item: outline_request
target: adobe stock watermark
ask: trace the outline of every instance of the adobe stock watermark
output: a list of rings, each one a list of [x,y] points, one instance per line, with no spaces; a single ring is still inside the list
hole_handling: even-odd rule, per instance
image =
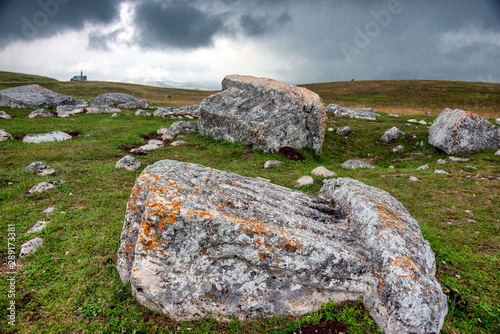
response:
[[[11,42],[18,40],[22,40],[24,36],[24,38],[28,40],[36,37],[40,31],[42,29],[47,26],[50,21],[50,19],[55,17],[59,13],[61,6],[68,4],[72,0],[39,0],[37,3],[40,9],[33,14],[32,17],[28,17],[24,16],[20,19],[22,24],[21,25],[20,33],[22,37],[15,33],[10,32],[8,36]]]
[[[365,24],[364,29],[362,29],[358,26],[354,28],[355,34],[352,44],[344,42],[340,43],[340,47],[348,63],[350,63],[353,56],[360,54],[362,49],[367,48],[374,39],[379,36],[383,28],[385,28],[389,26],[394,15],[400,14],[403,10],[403,5],[401,1],[397,0],[389,0],[387,3],[387,9],[384,9],[377,11],[371,9],[370,14],[373,19]]]
[[[8,243],[7,244],[8,250],[7,254],[7,259],[8,271],[5,276],[7,280],[8,285],[7,290],[8,303],[7,308],[7,321],[10,326],[15,326],[16,314],[16,251],[16,228],[14,224],[9,224],[7,228]]]

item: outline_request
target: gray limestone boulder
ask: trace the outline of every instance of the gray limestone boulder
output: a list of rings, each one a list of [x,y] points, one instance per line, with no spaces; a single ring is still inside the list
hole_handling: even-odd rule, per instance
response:
[[[337,134],[341,135],[342,136],[346,136],[351,132],[351,128],[348,126],[344,126],[346,127],[342,127],[336,130]]]
[[[335,177],[337,177],[337,174],[329,170],[323,166],[319,166],[311,171],[311,174],[315,176],[318,176],[326,178]]]
[[[278,315],[296,315],[318,310],[325,301],[362,300],[384,333],[428,333],[440,331],[447,311],[446,298],[435,278],[435,258],[418,225],[401,203],[385,192],[351,179],[328,180],[320,193],[321,197],[282,187],[263,181],[184,162],[164,160],[147,167],[136,181],[128,204],[121,236],[117,267],[121,280],[130,283],[135,297],[142,305],[170,315],[175,320],[184,321],[212,315],[226,321],[233,317],[241,319]]]
[[[448,159],[452,162],[466,162],[470,160],[469,158],[463,158],[459,157],[449,156]]]
[[[53,132],[34,134],[30,134],[26,135],[23,139],[23,142],[28,143],[40,143],[58,141],[63,141],[72,139],[74,138],[70,135],[64,132],[60,131],[51,131]]]
[[[404,151],[404,146],[400,145],[399,145],[395,147],[391,150],[395,153],[400,153]]]
[[[35,110],[28,115],[28,118],[32,119],[33,118],[46,118],[53,117],[52,113],[42,108],[40,109]]]
[[[39,247],[43,244],[43,240],[42,239],[37,237],[37,238],[32,239],[22,244],[21,247],[19,257],[21,258],[25,256],[33,253],[37,251]]]
[[[26,232],[29,233],[35,233],[40,231],[44,229],[49,222],[47,221],[39,221],[34,225]]]
[[[311,176],[305,175],[307,176],[302,176],[298,179],[296,180],[294,185],[296,188],[300,188],[307,185],[311,185],[314,184],[314,180]]]
[[[195,123],[188,121],[179,121],[172,124],[165,133],[174,136],[181,133],[191,134],[198,133],[198,129]]]
[[[131,171],[138,169],[141,165],[141,163],[133,157],[128,155],[119,160],[115,165],[115,168],[123,168],[128,170]]]
[[[352,159],[344,162],[341,166],[342,168],[349,169],[372,168],[376,168],[374,166],[362,160]]]
[[[284,147],[291,147],[297,149],[308,147],[320,155],[324,138],[327,118],[326,109],[320,97],[315,93],[307,89],[270,79],[236,75],[225,76],[222,85],[222,91],[204,99],[200,105],[198,126],[201,134],[214,139],[245,143],[264,152],[275,152]]]
[[[332,113],[336,113],[334,112],[343,108],[340,105],[336,104],[330,104],[326,107],[327,111],[327,112]]]
[[[147,102],[143,100],[139,101],[138,99],[131,95],[123,93],[106,93],[98,96],[90,103],[89,107],[112,106],[123,108],[148,108]]]
[[[7,133],[5,129],[0,129],[0,141],[5,141],[11,139],[13,139],[12,134],[11,136],[8,132]]]
[[[32,163],[22,171],[29,172],[33,172],[36,174],[43,176],[47,175],[51,175],[55,173],[55,170],[49,166],[40,161],[37,161]]]
[[[423,165],[417,168],[416,171],[424,170],[428,170],[429,169],[429,165],[428,164],[424,164],[426,165]]]
[[[178,108],[168,107],[160,107],[154,112],[153,116],[159,117],[174,118],[181,118],[198,119],[199,105],[188,105],[182,106]]]
[[[0,90],[0,106],[8,106],[14,108],[50,108],[55,106],[64,104],[73,105],[78,104],[79,101],[70,96],[60,94],[44,88],[36,84],[16,87]]]
[[[121,110],[117,108],[113,108],[108,106],[102,105],[100,106],[90,106],[86,108],[87,113],[90,114],[99,114],[114,113],[121,112]]]
[[[152,116],[152,114],[151,113],[147,111],[142,109],[138,109],[135,113],[136,116],[142,115],[147,116]]]
[[[500,128],[491,123],[487,119],[472,113],[458,109],[454,110],[447,108],[436,118],[433,124],[429,129],[429,144],[444,151],[448,154],[461,153],[465,153],[500,148]]]
[[[32,194],[44,192],[49,190],[55,188],[54,184],[47,182],[42,182],[28,189],[28,193]]]
[[[376,120],[379,115],[373,112],[373,109],[369,108],[365,109],[360,108],[356,109],[354,109],[347,107],[343,107],[339,109],[334,111],[336,117],[351,118],[361,119],[372,120]]]
[[[60,117],[66,117],[85,112],[84,111],[85,107],[80,105],[60,105],[56,107],[56,112],[59,118]]]
[[[0,111],[0,119],[11,119],[12,117],[12,116],[7,114],[5,111],[1,110]]]
[[[134,154],[146,154],[153,150],[155,150],[160,148],[160,146],[156,144],[149,144],[141,146],[138,148],[132,149],[130,152]]]
[[[382,142],[387,142],[398,139],[403,138],[407,135],[396,127],[393,127],[385,132],[381,139]]]

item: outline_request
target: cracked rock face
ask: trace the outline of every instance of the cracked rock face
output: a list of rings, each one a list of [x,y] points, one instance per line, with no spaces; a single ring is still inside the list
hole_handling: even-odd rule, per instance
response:
[[[329,180],[322,189],[320,197],[254,179],[193,164],[164,160],[147,167],[136,181],[128,205],[122,233],[117,266],[122,282],[130,282],[137,299],[143,305],[168,314],[176,320],[196,319],[212,314],[226,320],[232,315],[242,319],[283,314],[302,314],[316,310],[326,301],[357,300],[361,295],[377,323],[386,333],[437,332],[441,329],[447,310],[445,296],[435,278],[434,254],[420,232],[419,226],[402,205],[387,193],[350,179]]]
[[[487,119],[472,113],[458,109],[454,110],[447,108],[436,118],[433,124],[429,129],[429,144],[442,150],[448,154],[474,152],[489,149],[500,148],[500,128],[491,123]]]
[[[79,101],[70,96],[60,94],[44,88],[36,84],[27,85],[0,90],[0,106],[8,106],[14,108],[48,108],[63,104],[74,105],[78,103]]]
[[[282,147],[290,147],[297,149],[308,147],[320,154],[325,132],[326,122],[326,109],[321,98],[315,93],[307,89],[270,79],[236,75],[230,75],[225,77],[222,83],[222,91],[204,99],[200,105],[198,126],[201,134],[218,140],[226,140],[232,142],[241,142],[266,152],[276,152]]]

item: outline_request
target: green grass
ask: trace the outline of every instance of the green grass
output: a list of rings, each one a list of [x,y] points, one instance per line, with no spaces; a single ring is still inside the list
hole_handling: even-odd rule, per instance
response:
[[[234,320],[226,324],[211,318],[188,322],[177,322],[164,315],[146,309],[135,301],[128,286],[121,283],[115,267],[127,201],[136,178],[144,167],[162,159],[170,159],[196,163],[247,176],[268,178],[273,183],[292,188],[295,180],[321,165],[335,172],[341,177],[351,177],[387,191],[402,202],[419,223],[437,258],[437,277],[449,299],[450,311],[445,321],[444,333],[491,333],[499,331],[500,295],[499,253],[500,201],[500,165],[492,150],[480,153],[460,155],[471,158],[471,162],[436,165],[437,159],[446,159],[446,154],[428,145],[427,127],[420,125],[405,126],[409,114],[394,118],[383,116],[377,122],[329,117],[327,127],[337,128],[348,125],[353,132],[346,138],[327,131],[321,158],[308,151],[302,152],[307,159],[302,162],[287,161],[281,154],[265,154],[241,144],[215,141],[198,135],[186,135],[187,146],[161,148],[137,159],[143,164],[139,170],[132,172],[114,169],[115,162],[127,154],[121,146],[144,143],[144,136],[177,120],[134,115],[134,110],[123,110],[117,119],[106,115],[77,115],[67,118],[27,119],[32,109],[5,109],[14,119],[0,121],[0,127],[18,138],[25,134],[57,130],[79,132],[80,136],[70,141],[28,145],[19,140],[0,142],[0,213],[1,229],[0,258],[5,265],[7,254],[7,225],[16,224],[17,246],[34,237],[25,233],[36,221],[48,218],[50,224],[38,235],[45,241],[39,251],[20,261],[16,282],[17,327],[11,328],[6,321],[8,301],[6,279],[0,281],[0,326],[5,332],[36,333],[206,333],[292,333],[309,323],[320,324],[333,319],[348,325],[348,333],[376,333],[373,321],[360,303],[325,304],[322,310],[303,316],[283,316],[244,322]],[[30,162],[41,160],[55,169],[58,174],[51,176],[38,176],[22,171]],[[40,182],[64,179],[65,183],[46,193],[29,196],[27,189]],[[368,170],[344,170],[339,165],[352,157],[363,159],[378,167]],[[406,133],[406,138],[389,143],[381,143],[380,136],[394,125]],[[321,187],[321,178],[315,176],[316,183],[301,189],[316,195]],[[270,159],[283,161],[284,165],[264,169],[263,164]],[[56,213],[47,217],[40,212],[51,205],[57,205]],[[399,154],[391,152],[396,145],[406,146],[404,152]],[[431,170],[415,172],[416,167],[429,163]],[[434,169],[445,169],[451,175],[435,175]],[[411,183],[408,176],[417,176],[422,182]],[[466,171],[465,164],[477,167],[477,171]],[[3,265],[0,273],[7,278],[7,267]],[[418,116],[432,122],[435,116]]]

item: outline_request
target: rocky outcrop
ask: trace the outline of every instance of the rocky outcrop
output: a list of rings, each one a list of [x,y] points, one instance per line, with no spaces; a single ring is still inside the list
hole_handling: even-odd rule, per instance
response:
[[[201,134],[214,139],[245,143],[264,152],[275,152],[284,147],[290,147],[296,149],[308,147],[320,154],[324,137],[326,124],[326,110],[320,97],[315,93],[307,89],[265,78],[257,78],[249,76],[231,75],[225,77],[222,83],[222,91],[204,99],[200,105],[198,126]]]
[[[53,117],[52,113],[42,108],[40,109],[35,110],[28,115],[28,118],[32,119],[33,118],[46,118]]]
[[[458,109],[454,110],[447,108],[436,118],[433,124],[429,129],[429,144],[442,150],[448,154],[474,152],[489,149],[496,149],[500,148],[500,128],[491,123],[487,119],[472,113]]]
[[[92,101],[89,107],[94,107],[109,106],[111,105],[120,108],[147,108],[148,106],[147,102],[143,100],[139,100],[133,96],[128,94],[122,93],[106,93],[98,96]]]
[[[28,143],[40,143],[58,141],[63,141],[72,139],[72,136],[64,132],[60,131],[51,131],[53,132],[34,134],[30,134],[26,135],[23,139],[23,142]]]
[[[14,108],[49,108],[63,104],[74,105],[79,103],[79,101],[70,96],[60,94],[44,88],[36,84],[30,85],[16,87],[0,90],[0,106],[8,106]]]
[[[232,315],[240,319],[285,314],[302,314],[320,309],[322,303],[329,301],[357,300],[361,295],[378,325],[387,333],[416,333],[439,332],[447,311],[446,298],[435,278],[434,254],[420,232],[419,225],[399,202],[387,193],[351,179],[328,180],[321,191],[321,197],[289,189],[263,181],[188,163],[164,160],[147,167],[137,179],[128,203],[118,256],[117,269],[123,282],[129,282],[137,300],[143,305],[168,314],[177,320],[197,319],[211,314],[227,321]]]

